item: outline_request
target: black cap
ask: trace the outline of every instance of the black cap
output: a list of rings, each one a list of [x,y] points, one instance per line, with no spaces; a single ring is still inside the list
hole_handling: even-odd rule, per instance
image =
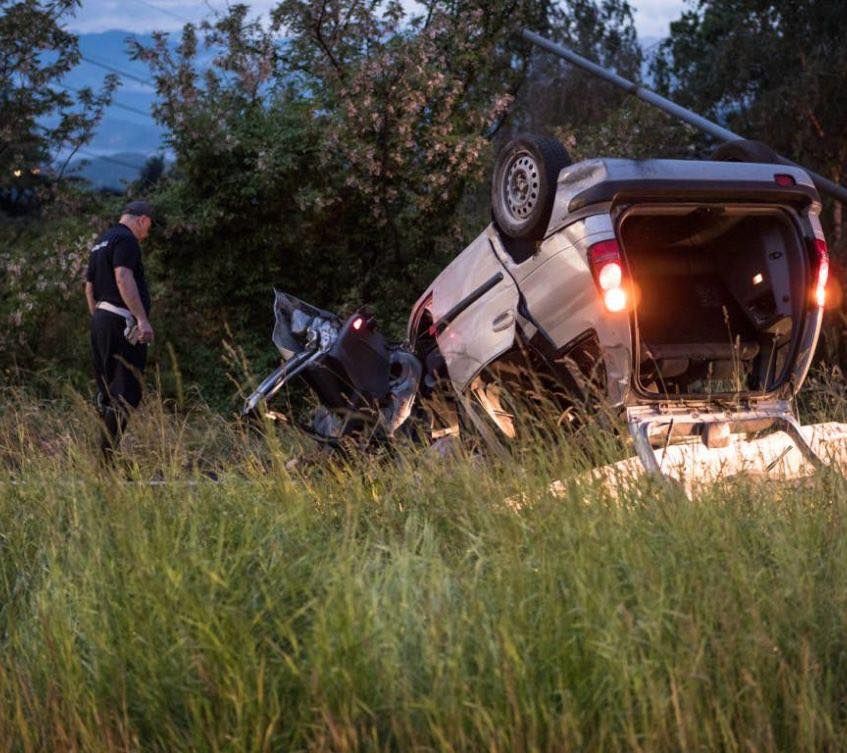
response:
[[[124,208],[122,214],[137,216],[146,216],[152,219],[154,215],[154,208],[150,202],[143,200],[136,200],[128,203]]]

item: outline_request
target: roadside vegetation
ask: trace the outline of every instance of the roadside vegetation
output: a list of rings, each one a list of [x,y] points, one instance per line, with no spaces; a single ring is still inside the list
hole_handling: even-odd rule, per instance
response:
[[[101,196],[66,180],[52,157],[87,145],[119,83],[108,75],[99,91],[67,92],[61,77],[81,59],[76,39],[64,29],[80,0],[0,0],[0,81],[11,96],[0,97],[0,752],[271,751],[527,751],[847,751],[847,481],[828,471],[797,485],[735,479],[691,500],[646,480],[617,499],[583,480],[586,469],[630,454],[618,436],[595,425],[569,434],[543,423],[504,452],[473,441],[441,453],[412,444],[369,454],[321,454],[288,425],[249,428],[233,419],[237,391],[278,359],[270,340],[273,284],[331,311],[371,306],[391,335],[402,331],[410,305],[441,267],[489,222],[487,171],[500,144],[519,130],[553,134],[579,159],[595,156],[699,158],[715,144],[521,42],[515,32],[528,26],[635,80],[648,71],[656,86],[674,99],[843,183],[847,169],[845,17],[839,2],[701,0],[690,4],[666,40],[646,52],[639,46],[627,0],[420,0],[417,19],[396,2],[281,0],[264,27],[237,3],[200,26],[134,50],[157,83],[156,116],[176,160],[167,169],[154,159],[125,196]],[[82,275],[90,244],[127,199],[143,196],[155,201],[161,220],[145,246],[157,338],[148,370],[150,393],[133,419],[116,468],[98,466]],[[847,419],[843,209],[827,201],[822,216],[834,262],[818,370],[798,400],[804,423]]]
[[[32,372],[48,371],[84,390],[89,371],[81,279],[90,245],[129,198],[150,198],[160,215],[144,251],[153,300],[153,321],[159,345],[150,364],[160,369],[165,397],[177,397],[173,356],[180,362],[182,378],[218,410],[232,410],[231,389],[222,360],[224,340],[244,351],[255,373],[265,372],[276,354],[269,341],[274,285],[327,310],[346,313],[359,306],[372,307],[386,332],[401,337],[411,305],[434,277],[490,220],[488,176],[498,148],[519,131],[557,136],[576,161],[595,156],[704,158],[716,145],[661,113],[519,39],[520,28],[532,28],[632,80],[644,79],[672,98],[841,182],[847,168],[844,18],[838,3],[752,2],[699,2],[688,7],[665,42],[643,49],[636,36],[632,8],[626,0],[422,0],[410,14],[395,2],[281,0],[264,26],[241,4],[131,51],[147,65],[158,94],[153,114],[175,159],[166,167],[154,157],[124,197],[102,197],[66,181],[49,156],[85,147],[117,83],[106,76],[102,91],[76,95],[62,88],[62,74],[80,60],[75,37],[64,30],[80,1],[0,0],[0,51],[7,62],[0,80],[15,95],[0,102],[0,372],[5,383],[29,383]],[[833,278],[843,285],[840,265],[846,240],[841,206],[827,201],[822,217],[832,253]],[[827,325],[827,361],[847,367],[842,321],[833,315]],[[38,119],[66,112],[62,127],[45,132]],[[52,47],[63,52],[55,65],[28,53]],[[841,288],[834,284],[828,297],[834,311],[842,306]]]
[[[587,466],[624,451],[610,435],[524,442],[504,456],[464,447],[444,456],[413,445],[388,455],[308,458],[313,451],[285,428],[257,433],[198,405],[182,411],[152,396],[134,422],[122,461],[113,472],[99,469],[93,455],[95,422],[83,400],[71,394],[49,403],[7,389],[0,410],[0,636],[0,750],[177,751],[375,750],[510,751],[844,750],[847,746],[847,487],[842,476],[828,472],[799,485],[734,482],[716,487],[694,501],[646,482],[617,500],[579,480]],[[832,416],[833,393],[822,386],[813,403]],[[551,495],[549,482],[563,480],[565,496]]]

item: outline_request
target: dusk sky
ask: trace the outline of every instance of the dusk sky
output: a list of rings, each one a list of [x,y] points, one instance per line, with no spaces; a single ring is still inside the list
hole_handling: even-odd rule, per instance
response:
[[[118,29],[136,32],[147,32],[156,29],[167,31],[179,30],[185,21],[198,21],[215,10],[220,11],[226,8],[227,0],[206,0],[202,2],[186,2],[182,0],[83,0],[82,6],[70,26],[72,30],[80,33],[95,32]],[[659,37],[667,35],[669,22],[678,17],[685,4],[685,0],[631,0],[638,32],[641,37]],[[276,4],[279,0],[260,0],[250,4],[256,13],[265,13]],[[412,0],[407,0],[408,5],[413,6]]]
[[[80,41],[84,59],[66,78],[64,83],[73,88],[98,87],[107,71],[117,71],[121,74],[121,86],[99,126],[93,139],[80,153],[87,157],[135,153],[145,155],[161,151],[165,132],[152,118],[150,112],[156,95],[145,64],[129,59],[126,47],[127,33],[143,34],[156,30],[171,32],[179,31],[186,22],[198,22],[216,12],[224,11],[229,0],[206,0],[202,3],[185,0],[84,0],[74,20],[67,24],[72,31],[84,35]],[[635,12],[636,28],[647,49],[653,48],[657,39],[668,35],[668,23],[677,18],[685,5],[685,0],[630,0]],[[254,14],[267,14],[280,0],[259,0],[250,4]],[[402,0],[410,10],[416,5],[415,0]],[[108,31],[117,31],[117,34],[103,35]]]

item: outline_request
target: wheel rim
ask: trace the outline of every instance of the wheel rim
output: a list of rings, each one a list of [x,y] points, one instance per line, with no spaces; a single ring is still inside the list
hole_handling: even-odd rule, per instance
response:
[[[537,164],[532,156],[528,152],[522,151],[514,156],[508,167],[505,183],[505,201],[511,215],[518,220],[526,220],[538,204],[540,193],[540,172]]]

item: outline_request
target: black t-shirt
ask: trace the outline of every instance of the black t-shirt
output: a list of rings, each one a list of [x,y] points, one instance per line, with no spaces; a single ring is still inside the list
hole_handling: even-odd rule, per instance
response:
[[[86,278],[88,282],[92,283],[95,301],[104,301],[127,309],[118,289],[114,271],[116,267],[126,267],[133,272],[141,301],[146,313],[150,312],[150,297],[146,282],[139,243],[129,228],[122,224],[118,224],[111,227],[100,236],[91,250]]]

